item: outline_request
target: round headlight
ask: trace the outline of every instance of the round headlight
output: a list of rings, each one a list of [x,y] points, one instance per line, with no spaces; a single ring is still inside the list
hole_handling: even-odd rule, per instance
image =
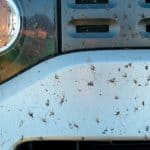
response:
[[[17,38],[20,30],[20,16],[19,11],[13,0],[0,0],[0,54],[5,51],[9,48],[10,48]]]

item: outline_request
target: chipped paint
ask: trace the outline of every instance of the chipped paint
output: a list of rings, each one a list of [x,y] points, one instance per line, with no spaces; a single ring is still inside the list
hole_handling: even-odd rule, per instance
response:
[[[90,139],[109,140],[115,140],[120,139],[125,140],[132,139],[150,139],[150,134],[149,130],[150,122],[149,112],[150,108],[149,93],[150,85],[149,81],[150,73],[150,51],[140,50],[141,51],[123,50],[117,51],[103,51],[81,52],[63,55],[52,59],[42,63],[4,84],[0,86],[0,116],[1,120],[0,127],[0,149],[5,150],[12,148],[15,144],[23,141],[51,139],[75,139],[86,140]]]

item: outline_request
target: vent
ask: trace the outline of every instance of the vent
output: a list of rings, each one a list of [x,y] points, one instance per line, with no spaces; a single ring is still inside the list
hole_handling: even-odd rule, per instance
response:
[[[147,19],[142,19],[139,24],[139,29],[141,32],[140,33],[142,37],[146,38],[150,38],[150,18],[145,18]]]
[[[19,144],[15,150],[48,150],[52,149],[57,150],[63,149],[61,150],[149,150],[150,148],[150,142],[141,142],[143,141],[133,142],[101,142],[95,141],[97,142],[92,141],[86,142],[82,142],[64,141],[45,141],[40,142],[32,142],[22,143],[20,146]]]
[[[114,37],[118,29],[117,22],[116,24],[115,20],[109,19],[74,19],[76,20],[72,20],[68,25],[68,29],[67,31],[70,36],[70,37],[75,38],[81,38],[85,39],[90,38],[109,38]]]
[[[150,25],[146,25],[146,32],[150,32]]]
[[[105,32],[109,32],[109,25],[113,24],[114,23],[113,20],[96,19],[77,19],[79,20],[74,20],[70,23],[73,24],[76,28],[76,32],[79,33],[96,33],[100,32],[104,33]]]
[[[62,26],[61,28],[62,32],[62,48],[61,46],[63,52],[78,50],[97,49],[102,49],[106,48],[110,49],[123,48],[150,48],[150,21],[148,21],[150,17],[149,8],[150,10],[150,0],[132,0],[128,1],[122,0],[67,0],[61,0]]]
[[[77,25],[76,28],[76,32],[79,33],[96,33],[101,32],[99,33],[103,32],[101,33],[109,32],[109,25]]]
[[[146,3],[150,3],[150,0],[145,0]]]
[[[107,4],[108,2],[108,0],[76,0],[76,4]]]

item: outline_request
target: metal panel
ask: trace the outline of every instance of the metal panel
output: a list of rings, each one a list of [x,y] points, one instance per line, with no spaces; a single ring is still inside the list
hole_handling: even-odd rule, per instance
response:
[[[137,48],[146,47],[150,47],[150,32],[146,29],[150,23],[150,2],[143,0],[110,0],[104,3],[103,1],[95,1],[91,4],[89,4],[89,1],[82,1],[82,4],[80,4],[74,0],[62,0],[62,48],[63,52],[74,50],[104,48],[132,48],[139,47]],[[92,32],[88,32],[80,33],[76,32],[76,28],[77,24],[71,23],[75,20],[80,20],[80,25],[88,25],[83,21],[92,19],[97,19],[101,20],[101,23],[104,23],[104,19],[106,20],[105,25],[110,25],[110,30],[108,33],[104,32],[96,32],[98,33]],[[92,24],[94,25],[99,24],[96,22]],[[111,23],[110,21],[111,20],[115,23]],[[87,4],[83,4],[86,2]]]
[[[44,62],[31,69],[8,82],[0,86],[0,116],[1,120],[0,125],[0,149],[5,150],[12,148],[14,144],[24,141],[49,139],[56,140],[54,139],[89,140],[139,140],[145,140],[150,139],[150,118],[149,114],[150,108],[150,103],[149,99],[150,95],[150,51],[141,50],[139,51],[125,50],[115,51],[101,51],[81,52],[60,56]]]

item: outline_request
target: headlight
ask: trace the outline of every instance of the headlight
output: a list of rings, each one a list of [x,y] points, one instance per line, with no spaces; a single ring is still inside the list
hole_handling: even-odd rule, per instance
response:
[[[18,36],[20,29],[20,19],[19,12],[16,6],[12,0],[1,0],[0,3],[0,54],[6,51],[7,51],[7,50],[15,41]]]
[[[48,0],[29,0],[31,1],[25,0],[0,0],[0,84],[4,81],[30,67],[36,64],[44,59],[57,53],[56,50],[56,33],[57,29],[56,20],[56,0],[46,1]]]

